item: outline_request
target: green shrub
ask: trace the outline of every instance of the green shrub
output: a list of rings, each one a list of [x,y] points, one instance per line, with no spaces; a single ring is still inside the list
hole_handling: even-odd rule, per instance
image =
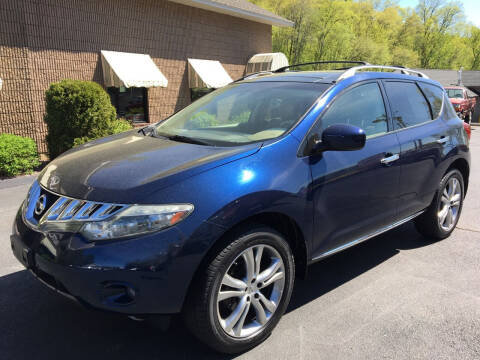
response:
[[[36,144],[31,138],[23,137],[10,134],[0,134],[0,175],[5,176],[16,176],[25,173],[31,173],[40,164]]]
[[[113,134],[131,128],[125,121],[117,120],[115,108],[111,104],[109,96],[99,84],[90,81],[64,80],[50,85],[46,93],[46,113],[45,120],[48,129],[47,142],[48,150],[51,160],[65,151],[81,143]]]
[[[132,125],[127,120],[123,119],[117,119],[112,122],[111,127],[111,134],[115,134],[123,132],[132,129]],[[82,137],[74,139],[74,144],[72,145],[77,146],[86,143],[95,139],[96,138],[91,138],[87,136]]]

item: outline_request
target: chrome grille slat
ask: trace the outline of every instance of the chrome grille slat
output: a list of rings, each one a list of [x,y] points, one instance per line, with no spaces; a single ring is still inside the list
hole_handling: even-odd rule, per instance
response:
[[[74,217],[74,219],[79,220],[84,219],[88,219],[91,214],[94,207],[98,205],[97,203],[89,202],[85,202],[85,203],[79,210]]]
[[[61,213],[63,212],[64,208],[68,203],[67,204],[68,199],[66,198],[60,197],[54,204],[47,213],[46,215],[46,219],[49,220],[56,220]]]
[[[101,220],[110,216],[111,214],[108,212],[116,205],[112,204],[104,204],[94,212],[91,216],[91,220]]]
[[[132,205],[124,204],[105,203],[76,199],[70,198],[62,195],[54,194],[43,188],[42,189],[36,180],[28,193],[23,211],[23,215],[26,221],[31,225],[36,227],[44,223],[66,222],[70,221],[74,222],[97,221],[102,221],[112,216]],[[33,215],[33,211],[42,191],[58,197],[58,198],[45,212],[39,221],[35,220]]]
[[[58,218],[58,220],[68,220],[72,218],[82,206],[84,202],[85,201],[77,200],[71,200],[67,207],[65,208]]]

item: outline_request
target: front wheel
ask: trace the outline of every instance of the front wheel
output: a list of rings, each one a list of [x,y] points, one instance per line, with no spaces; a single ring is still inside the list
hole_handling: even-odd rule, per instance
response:
[[[238,353],[253,347],[266,339],[281,318],[289,302],[294,283],[294,260],[289,245],[282,235],[270,228],[257,226],[252,229],[237,232],[225,241],[225,245],[212,260],[196,280],[187,300],[184,314],[187,326],[194,335],[217,351],[228,353]]]
[[[415,219],[415,224],[418,231],[422,234],[430,238],[443,239],[449,236],[454,229],[459,219],[463,205],[464,195],[464,182],[462,174],[459,170],[454,169],[448,172],[441,180],[439,187],[429,208],[421,215]]]

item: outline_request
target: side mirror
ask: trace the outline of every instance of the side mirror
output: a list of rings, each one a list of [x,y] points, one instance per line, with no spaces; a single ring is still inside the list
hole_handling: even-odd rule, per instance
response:
[[[337,124],[327,127],[322,134],[321,141],[318,140],[318,135],[316,134],[312,135],[307,144],[307,154],[314,154],[326,151],[351,151],[360,149],[364,147],[366,141],[366,137],[365,133],[362,129],[352,125],[344,124]]]

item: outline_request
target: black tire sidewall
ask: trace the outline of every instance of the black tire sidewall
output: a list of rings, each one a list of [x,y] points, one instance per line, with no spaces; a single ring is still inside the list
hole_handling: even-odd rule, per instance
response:
[[[208,316],[212,333],[217,340],[219,346],[213,347],[225,352],[234,352],[243,351],[255,346],[266,338],[277,324],[288,306],[293,288],[294,276],[294,261],[288,242],[277,232],[269,228],[262,227],[251,230],[240,237],[238,242],[230,250],[216,269],[217,274],[211,287],[209,288]],[[234,338],[225,333],[220,324],[217,315],[217,306],[216,301],[221,282],[225,273],[228,269],[230,265],[242,251],[252,246],[261,244],[271,246],[278,251],[284,263],[285,271],[285,283],[282,298],[277,309],[270,320],[266,327],[259,332],[248,337],[240,339]]]

